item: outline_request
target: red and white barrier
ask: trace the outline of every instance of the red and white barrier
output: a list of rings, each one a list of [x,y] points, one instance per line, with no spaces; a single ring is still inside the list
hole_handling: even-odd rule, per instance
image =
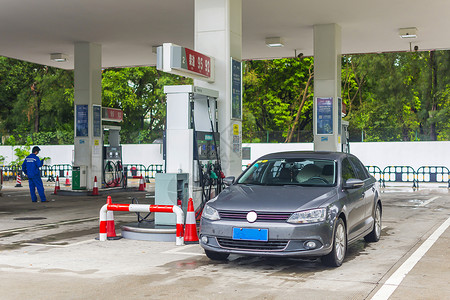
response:
[[[147,212],[172,213],[176,213],[176,245],[183,245],[184,241],[183,234],[184,214],[181,208],[175,205],[159,205],[137,204],[113,204],[110,196],[107,197],[107,202],[100,210],[100,220],[99,241],[107,241],[107,211],[117,211],[140,212]]]

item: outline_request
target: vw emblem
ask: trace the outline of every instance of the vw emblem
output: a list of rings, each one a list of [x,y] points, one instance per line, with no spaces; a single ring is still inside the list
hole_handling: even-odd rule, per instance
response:
[[[257,213],[255,211],[251,211],[247,214],[246,218],[249,223],[252,223],[256,221],[257,219]]]

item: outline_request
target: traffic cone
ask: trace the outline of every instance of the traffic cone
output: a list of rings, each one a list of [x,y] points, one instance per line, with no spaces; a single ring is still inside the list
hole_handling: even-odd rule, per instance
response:
[[[107,211],[106,227],[107,231],[107,239],[110,240],[117,240],[122,238],[121,236],[117,236],[115,230],[114,216],[113,211]],[[108,196],[107,199],[107,204],[112,204],[112,201],[111,196]]]
[[[57,190],[60,190],[60,186],[59,177],[58,175],[55,183],[56,187],[57,185]]]
[[[106,223],[107,231],[107,239],[110,240],[117,240],[121,238],[121,237],[116,235],[115,229],[114,216],[113,211],[107,211],[107,219]]]
[[[145,191],[144,182],[142,175],[141,175],[139,184],[139,188],[138,191]]]
[[[92,196],[99,196],[97,181],[97,177],[95,175],[94,179],[94,183],[93,187]]]
[[[56,195],[58,190],[60,190],[59,177],[58,175],[55,182],[54,196],[55,195]]]
[[[71,184],[69,178],[69,172],[67,171],[66,179],[65,184],[66,186],[70,186]]]
[[[16,184],[15,187],[22,187],[21,182],[21,178],[20,174],[17,174]]]
[[[189,198],[188,205],[188,207],[186,217],[185,231],[184,240],[185,244],[195,244],[199,242],[196,225],[195,215],[192,198]]]

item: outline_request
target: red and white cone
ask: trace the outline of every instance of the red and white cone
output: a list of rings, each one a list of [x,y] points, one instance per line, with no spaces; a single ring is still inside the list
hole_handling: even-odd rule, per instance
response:
[[[187,211],[185,228],[184,239],[185,244],[195,244],[199,242],[197,231],[193,202],[192,198],[189,198]]]
[[[60,189],[60,185],[59,176],[57,176],[56,182],[58,183],[54,183],[57,185],[58,192]]]
[[[107,237],[108,240],[116,240],[121,239],[121,236],[117,236],[115,230],[114,216],[113,211],[107,211],[106,227]],[[107,199],[107,204],[112,204],[112,201],[111,196],[108,196]]]
[[[21,182],[21,178],[20,174],[17,174],[16,184],[15,187],[22,187]]]
[[[97,178],[95,175],[94,179],[94,183],[93,187],[92,196],[99,196],[98,186],[97,182]]]
[[[145,191],[144,182],[142,175],[141,175],[139,184],[139,188],[138,191]]]
[[[70,186],[71,185],[69,177],[69,172],[67,171],[65,183],[66,186]]]
[[[59,176],[57,176],[55,183],[54,195],[56,195],[58,190],[60,190]]]

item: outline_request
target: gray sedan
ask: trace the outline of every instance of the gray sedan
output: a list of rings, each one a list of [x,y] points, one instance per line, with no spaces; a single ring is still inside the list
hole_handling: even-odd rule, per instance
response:
[[[239,176],[236,181],[234,177],[225,178],[226,189],[215,198],[207,202],[203,210],[200,227],[200,244],[209,258],[215,260],[226,260],[230,253],[245,255],[303,257],[320,257],[325,265],[337,267],[341,265],[345,257],[348,244],[362,238],[369,242],[376,242],[380,239],[382,206],[378,184],[357,157],[350,154],[334,152],[283,152],[266,155],[258,159]]]

